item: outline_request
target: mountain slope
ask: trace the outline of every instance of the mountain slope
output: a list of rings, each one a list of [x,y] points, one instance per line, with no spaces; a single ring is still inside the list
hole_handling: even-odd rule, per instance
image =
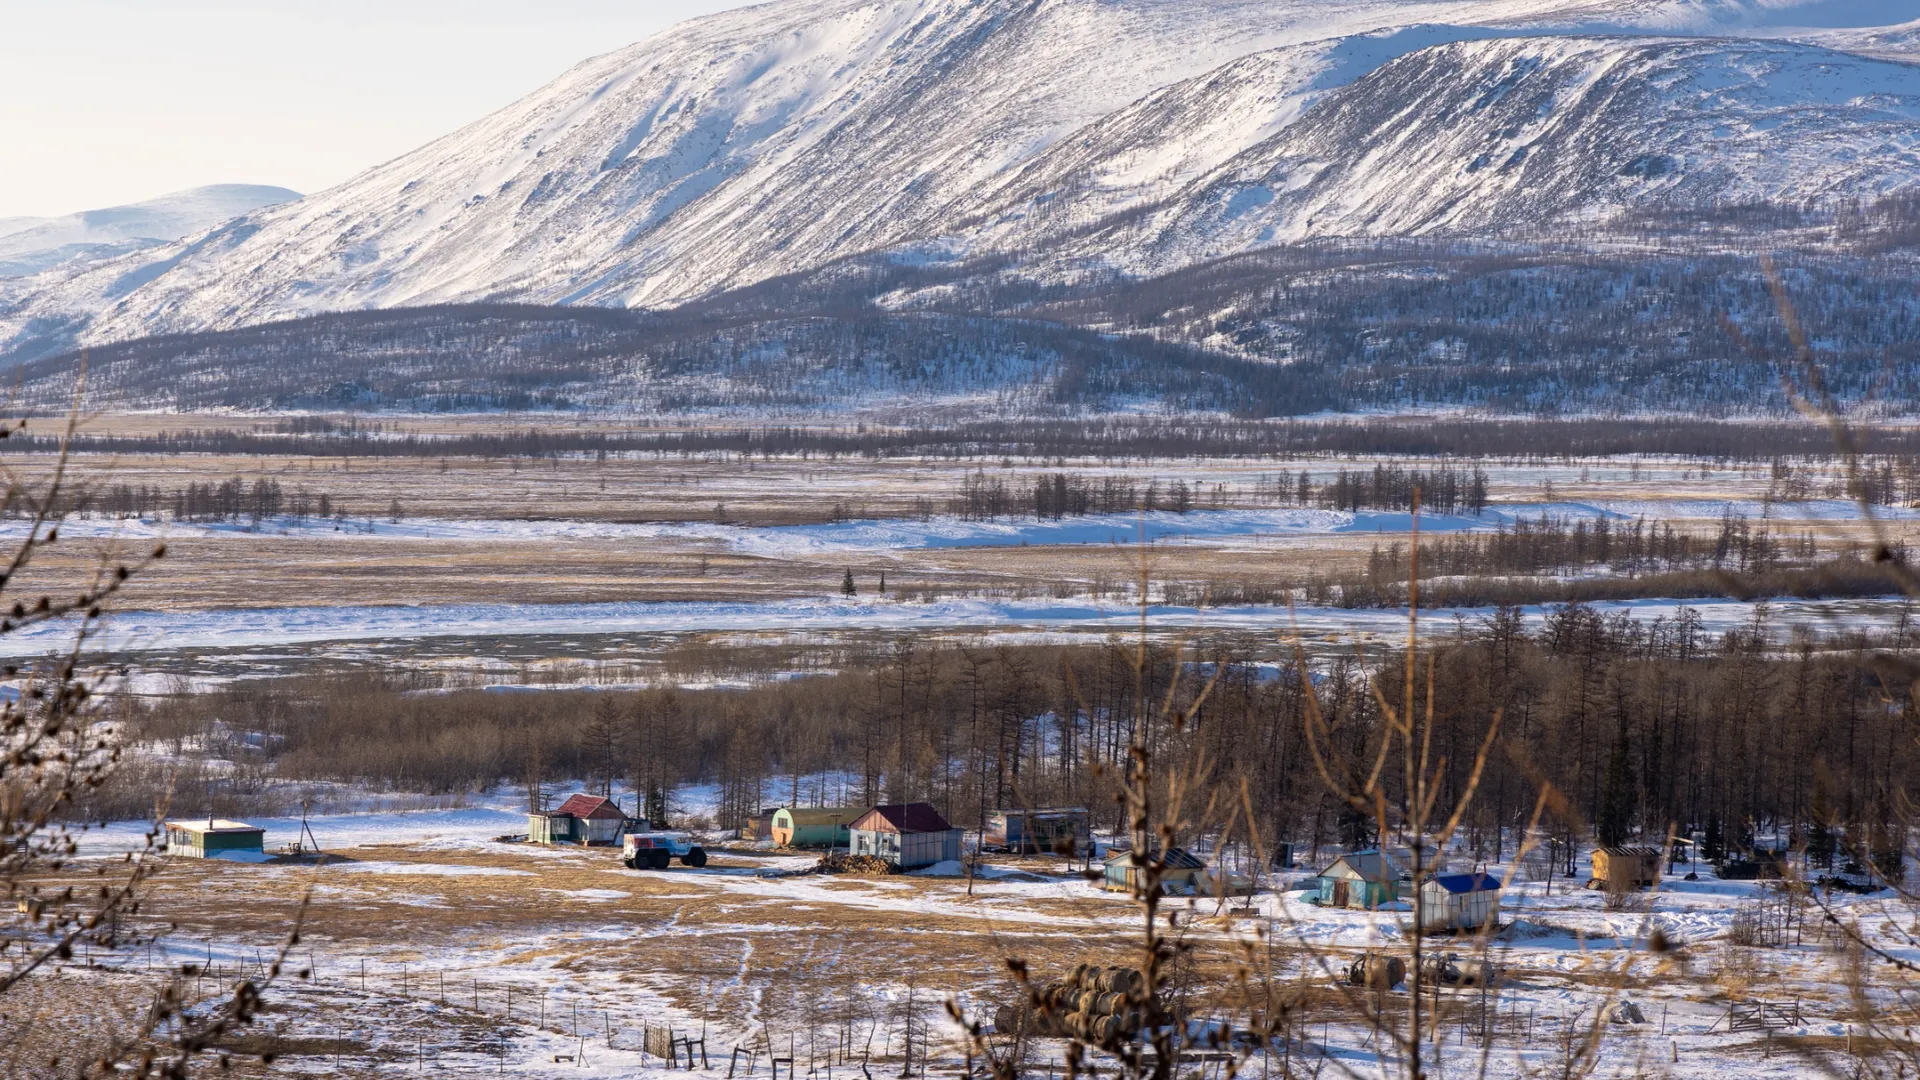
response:
[[[167,266],[136,298],[105,279],[77,284],[111,306],[101,329],[114,337],[159,327],[220,326],[315,310],[499,296],[616,304],[656,303],[695,294],[744,275],[778,273],[914,233],[945,200],[1136,96],[1139,78],[1172,82],[1266,43],[1273,35],[1254,0],[1218,0],[1190,7],[1163,0],[1041,2],[1037,0],[818,0],[748,9],[694,21],[638,46],[589,61],[530,97],[468,128],[297,205],[258,215]],[[1189,49],[1165,50],[1175,27],[1190,34]]]
[[[1770,0],[1298,0],[791,0],[695,20],[633,47],[587,61],[517,104],[327,192],[230,221],[209,232],[98,265],[64,265],[25,281],[0,280],[0,355],[42,356],[73,344],[239,326],[333,310],[487,301],[660,307],[877,251],[916,261],[1011,253],[1037,274],[1070,274],[1082,266],[1159,268],[1303,235],[1468,229],[1655,198],[1718,198],[1735,188],[1731,153],[1622,186],[1611,150],[1643,137],[1664,146],[1698,141],[1707,109],[1623,86],[1557,135],[1512,105],[1492,109],[1544,147],[1592,148],[1562,180],[1525,161],[1462,181],[1460,121],[1490,156],[1501,147],[1454,81],[1485,76],[1504,49],[1539,52],[1514,78],[1514,98],[1562,115],[1562,99],[1622,63],[1704,100],[1710,78],[1730,80],[1720,112],[1757,153],[1796,139],[1816,143],[1843,164],[1747,185],[1756,198],[1872,186],[1905,181],[1906,82],[1886,64],[1863,84],[1892,103],[1839,101],[1816,79],[1821,59],[1782,61],[1785,77],[1742,66],[1770,63],[1764,41],[1700,41],[1687,57],[1622,59],[1572,36],[1563,56],[1495,39],[1613,29],[1787,33],[1790,25],[1842,25],[1848,4]],[[1336,179],[1369,185],[1358,203],[1342,194]],[[1772,100],[1750,89],[1799,79]],[[1898,18],[1920,0],[1873,5]]]
[[[132,204],[81,212],[54,218],[0,219],[0,277],[34,274],[81,254],[94,257],[180,240],[260,208],[299,199],[298,191],[263,185],[223,184],[199,187]]]
[[[1695,208],[1763,202],[1800,206],[1876,197],[1920,183],[1920,68],[1792,43],[1738,39],[1644,39],[1611,37],[1504,39],[1436,46],[1394,60],[1331,96],[1297,122],[1145,214],[1074,242],[1077,254],[1135,272],[1151,272],[1258,247],[1319,236],[1480,235],[1601,219],[1628,208]]]

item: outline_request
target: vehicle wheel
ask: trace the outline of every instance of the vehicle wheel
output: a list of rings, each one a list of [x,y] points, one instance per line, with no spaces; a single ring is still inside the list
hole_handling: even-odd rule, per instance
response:
[[[663,870],[669,868],[671,857],[671,853],[663,849],[651,852],[649,861],[652,869]]]
[[[696,868],[704,867],[707,862],[707,855],[702,847],[693,847],[682,858],[683,865]]]
[[[630,857],[622,859],[625,866],[629,869],[639,869],[635,859]]]

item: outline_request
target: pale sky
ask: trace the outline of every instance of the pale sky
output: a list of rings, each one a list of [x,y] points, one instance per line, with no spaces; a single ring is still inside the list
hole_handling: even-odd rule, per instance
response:
[[[685,18],[740,5],[743,0],[124,0],[0,0],[0,216],[50,216],[115,205],[211,183],[273,184],[312,194],[495,110],[557,76],[579,60],[630,44]]]

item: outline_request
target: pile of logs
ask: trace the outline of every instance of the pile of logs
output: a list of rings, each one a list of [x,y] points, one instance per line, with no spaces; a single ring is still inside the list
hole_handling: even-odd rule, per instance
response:
[[[1025,1020],[1028,1033],[1045,1037],[1071,1038],[1094,1045],[1109,1045],[1135,1036],[1161,1014],[1147,992],[1145,978],[1138,969],[1080,964],[1064,980],[1046,984],[1037,991]],[[996,1029],[1006,1033],[1017,1029],[1023,1017],[1004,1007],[996,1016]]]
[[[898,865],[878,856],[831,853],[822,857],[816,869],[821,873],[843,873],[867,875],[884,875],[900,873]]]

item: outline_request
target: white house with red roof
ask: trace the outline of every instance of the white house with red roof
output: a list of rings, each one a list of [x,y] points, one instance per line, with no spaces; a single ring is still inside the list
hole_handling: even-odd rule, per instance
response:
[[[874,807],[849,825],[850,854],[880,857],[906,870],[960,859],[962,830],[954,827],[931,805],[924,803],[882,805]]]
[[[575,844],[589,846],[619,846],[630,820],[614,801],[608,798],[581,793],[572,795],[554,809],[529,813],[529,842],[545,844]]]

